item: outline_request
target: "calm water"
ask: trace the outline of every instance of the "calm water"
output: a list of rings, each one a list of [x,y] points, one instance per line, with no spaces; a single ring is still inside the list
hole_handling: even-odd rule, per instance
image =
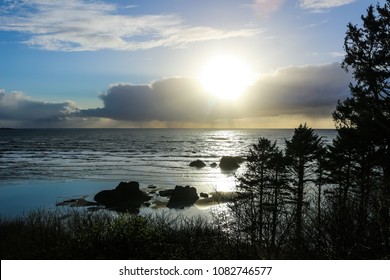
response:
[[[54,204],[63,197],[79,196],[92,197],[100,190],[113,188],[121,181],[138,181],[145,189],[149,184],[170,189],[176,185],[190,185],[196,187],[199,191],[230,190],[234,188],[234,174],[223,172],[218,168],[211,168],[210,164],[214,162],[219,163],[220,158],[225,155],[244,156],[250,147],[260,137],[266,137],[283,147],[285,139],[291,138],[293,129],[235,130],[188,129],[38,129],[36,130],[0,130],[0,214],[12,214],[41,206],[47,207]],[[330,142],[336,135],[335,130],[316,130],[325,142]],[[202,169],[190,168],[188,163],[197,159],[204,161],[208,166]],[[243,172],[241,167],[237,172]]]

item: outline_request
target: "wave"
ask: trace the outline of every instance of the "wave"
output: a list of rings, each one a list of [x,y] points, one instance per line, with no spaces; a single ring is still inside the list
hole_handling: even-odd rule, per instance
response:
[[[10,181],[17,180],[34,180],[38,179],[55,180],[59,178],[78,179],[87,179],[94,177],[122,180],[129,177],[138,178],[149,181],[165,181],[166,177],[202,181],[208,184],[218,176],[231,178],[219,170],[208,167],[198,170],[188,166],[191,161],[198,159],[203,160],[208,164],[219,161],[222,156],[245,156],[250,146],[256,142],[259,137],[268,136],[271,141],[277,140],[280,146],[285,145],[283,140],[292,136],[293,130],[203,130],[179,129],[175,130],[119,129],[81,129],[71,130],[13,130],[2,134],[0,156],[0,178]],[[328,141],[334,138],[335,132],[331,130],[322,132],[322,136]]]

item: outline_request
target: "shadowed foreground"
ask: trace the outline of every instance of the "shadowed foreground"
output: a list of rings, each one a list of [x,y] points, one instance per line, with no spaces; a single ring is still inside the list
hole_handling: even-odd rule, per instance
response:
[[[128,214],[73,212],[67,214],[42,211],[34,211],[23,217],[14,219],[0,218],[0,259],[7,259],[244,259],[251,258],[243,244],[236,243],[216,225],[211,225],[201,218],[174,217],[164,214],[145,217]]]

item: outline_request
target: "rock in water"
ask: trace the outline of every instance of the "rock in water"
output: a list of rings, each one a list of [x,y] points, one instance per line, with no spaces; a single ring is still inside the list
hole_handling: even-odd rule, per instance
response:
[[[206,193],[201,192],[200,195],[200,197],[207,198],[210,196]]]
[[[119,211],[125,211],[136,212],[141,206],[144,202],[150,200],[151,197],[146,194],[139,189],[139,183],[133,181],[131,182],[122,182],[114,189],[108,190],[104,190],[100,192],[95,195],[94,199],[97,203],[105,206],[108,208]]]
[[[168,208],[182,208],[192,206],[199,198],[199,197],[195,188],[193,187],[188,186],[184,187],[180,186],[176,186],[172,193],[172,194],[169,201],[167,205]]]
[[[239,163],[240,163],[244,160],[240,157],[228,156],[223,156],[220,161],[220,168],[226,170],[232,170],[236,169],[240,167]]]
[[[163,190],[159,191],[159,195],[163,197],[170,197],[172,194],[174,190],[172,189],[166,189],[168,190]]]
[[[197,161],[192,161],[189,165],[189,166],[198,168],[202,168],[206,166],[206,165],[203,161],[199,160],[195,160]]]

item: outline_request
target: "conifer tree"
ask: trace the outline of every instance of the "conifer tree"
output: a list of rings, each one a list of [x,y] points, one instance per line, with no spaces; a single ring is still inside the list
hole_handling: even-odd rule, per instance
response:
[[[369,6],[366,15],[361,17],[362,25],[348,24],[348,28],[344,42],[344,46],[346,54],[342,66],[348,71],[352,71],[354,82],[350,84],[351,97],[339,103],[333,114],[334,119],[339,132],[340,140],[348,141],[340,132],[347,129],[353,131],[354,139],[349,139],[347,146],[354,147],[356,153],[352,163],[357,168],[354,178],[348,177],[350,181],[342,186],[344,194],[352,184],[357,184],[358,194],[354,197],[358,205],[358,222],[360,235],[356,242],[360,247],[368,248],[373,246],[367,244],[369,236],[373,238],[373,232],[368,233],[369,228],[373,228],[373,222],[380,232],[382,240],[378,243],[384,244],[383,251],[389,253],[390,249],[390,124],[390,0],[383,5]],[[379,216],[379,222],[369,217]],[[345,197],[344,205],[349,199]]]
[[[234,217],[237,224],[237,229],[245,231],[258,257],[274,258],[278,256],[278,251],[285,233],[282,223],[287,219],[281,217],[286,214],[284,211],[284,199],[286,184],[286,168],[284,155],[280,149],[276,146],[276,142],[272,143],[266,138],[260,138],[257,143],[252,146],[248,153],[245,172],[237,177],[238,184],[237,185],[239,199],[230,205]]]
[[[304,207],[307,203],[306,192],[306,188],[309,182],[314,182],[314,174],[315,166],[317,163],[318,156],[322,148],[322,142],[320,137],[316,134],[312,128],[309,128],[305,123],[304,125],[300,124],[298,128],[295,129],[291,140],[286,140],[286,156],[288,160],[289,171],[292,182],[292,189],[294,197],[295,211],[295,247],[298,254],[302,253],[303,245],[303,229]]]

